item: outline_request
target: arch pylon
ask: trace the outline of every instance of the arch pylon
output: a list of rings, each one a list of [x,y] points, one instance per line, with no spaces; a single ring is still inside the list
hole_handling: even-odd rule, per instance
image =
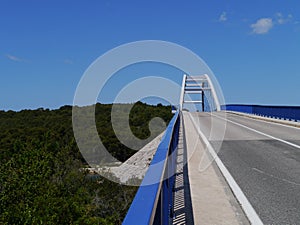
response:
[[[184,104],[200,104],[202,105],[202,109],[204,112],[205,102],[204,97],[206,92],[206,96],[209,92],[211,99],[208,100],[208,101],[211,107],[210,106],[211,111],[220,111],[221,107],[220,106],[219,100],[212,82],[208,75],[204,74],[199,76],[191,76],[184,74],[183,76],[181,93],[180,98],[180,109],[182,112]],[[202,98],[200,98],[196,100],[186,100],[185,96],[187,95],[198,95]]]

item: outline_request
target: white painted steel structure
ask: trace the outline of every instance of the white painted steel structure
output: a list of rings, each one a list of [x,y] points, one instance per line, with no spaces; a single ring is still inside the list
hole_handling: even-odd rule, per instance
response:
[[[220,111],[220,104],[215,89],[211,80],[207,74],[206,74],[199,76],[189,76],[185,74],[183,76],[181,93],[180,100],[180,110],[183,110],[183,105],[187,103],[198,104],[203,104],[203,98],[204,100],[203,94],[204,96],[205,91],[210,91],[214,102],[214,106],[216,110],[216,111]],[[200,94],[198,95],[203,97],[199,100],[185,100],[185,95],[188,94]]]

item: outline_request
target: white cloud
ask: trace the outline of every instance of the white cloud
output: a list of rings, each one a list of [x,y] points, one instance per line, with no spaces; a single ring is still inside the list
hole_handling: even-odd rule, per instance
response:
[[[277,23],[281,25],[291,22],[293,17],[291,14],[287,14],[289,15],[285,17],[282,13],[278,12],[277,14],[276,12],[276,19]]]
[[[7,54],[5,55],[7,59],[8,58],[10,60],[17,62],[21,62],[25,61],[25,60],[13,55]]]
[[[262,18],[257,20],[256,23],[250,25],[250,26],[252,29],[252,33],[257,34],[264,34],[268,33],[273,26],[282,25],[289,23],[293,23],[293,18],[292,14],[289,14],[286,16],[279,12],[275,14],[276,15],[272,18]]]
[[[273,26],[274,26],[272,18],[261,18],[256,21],[256,23],[252,24],[251,23],[252,32],[256,34],[264,34],[268,33]]]
[[[222,12],[222,13],[219,18],[219,22],[223,22],[227,21],[227,13],[226,12]]]

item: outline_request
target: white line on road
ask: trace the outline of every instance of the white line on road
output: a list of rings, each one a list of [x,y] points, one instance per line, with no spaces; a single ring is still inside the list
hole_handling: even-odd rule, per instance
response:
[[[221,172],[225,178],[231,189],[236,197],[249,220],[251,224],[256,225],[263,225],[262,221],[261,220],[241,189],[236,182],[223,163],[218,156],[208,140],[202,132],[199,127],[189,112],[188,114],[195,128],[207,147],[208,150],[211,155],[215,161]]]
[[[291,142],[281,139],[265,133],[252,128],[248,127],[244,125],[233,121],[228,119],[225,119],[221,117],[214,114],[211,115],[220,119],[225,120],[236,125],[244,128],[257,133],[259,134],[267,137],[281,142],[296,148],[300,149],[300,146]]]
[[[225,113],[228,113],[230,115],[235,115],[246,118],[252,120],[258,120],[262,122],[274,125],[282,126],[288,128],[299,130],[300,130],[300,127],[297,127],[296,124],[291,124],[285,123],[283,123],[288,121],[283,120],[270,118],[261,116],[259,116],[252,114],[243,113],[237,112],[229,111]],[[300,124],[298,121],[299,125],[300,125]]]

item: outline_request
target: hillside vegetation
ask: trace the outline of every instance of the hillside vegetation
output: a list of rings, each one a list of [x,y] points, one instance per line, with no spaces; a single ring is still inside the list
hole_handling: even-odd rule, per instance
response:
[[[9,111],[0,111],[0,224],[121,224],[124,217],[136,192],[137,188],[118,184],[101,177],[94,178],[79,169],[87,166],[85,161],[81,155],[74,138],[72,127],[72,106],[64,106],[56,110],[41,109],[33,110],[23,110],[19,112]],[[117,139],[112,128],[110,114],[112,105],[96,104],[96,119],[97,129],[103,143],[110,153],[120,161],[124,161],[136,152],[121,144]],[[137,137],[144,139],[150,136],[148,124],[153,117],[161,117],[167,124],[172,116],[170,107],[160,105],[152,106],[139,102],[132,107],[130,114],[130,128]],[[158,128],[157,133],[162,132]]]

